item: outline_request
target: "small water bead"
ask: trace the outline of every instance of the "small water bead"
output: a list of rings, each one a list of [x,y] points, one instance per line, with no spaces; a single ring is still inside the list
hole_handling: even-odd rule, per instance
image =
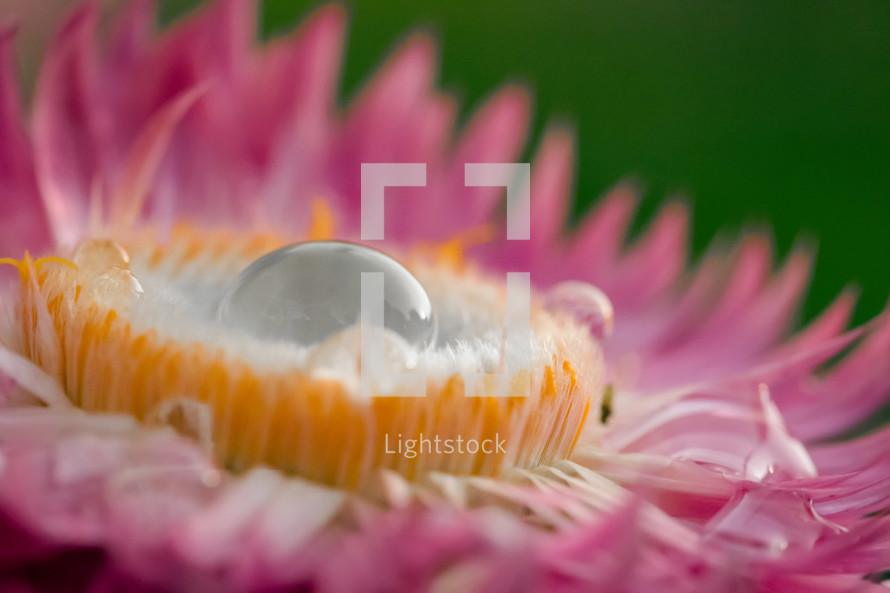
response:
[[[236,278],[222,299],[218,311],[218,320],[228,326],[256,337],[269,340],[294,342],[306,346],[317,344],[345,329],[359,324],[361,319],[361,272],[382,272],[384,279],[384,327],[400,336],[411,346],[423,348],[434,342],[436,331],[435,318],[429,297],[420,282],[403,266],[391,257],[368,247],[336,241],[320,241],[291,245],[267,254],[251,264]]]
[[[599,341],[607,340],[611,336],[614,325],[614,310],[611,302],[605,294],[593,285],[578,281],[568,281],[556,285],[547,292],[545,300],[545,307],[552,312],[564,313],[572,317],[576,323],[587,327],[593,337]]]

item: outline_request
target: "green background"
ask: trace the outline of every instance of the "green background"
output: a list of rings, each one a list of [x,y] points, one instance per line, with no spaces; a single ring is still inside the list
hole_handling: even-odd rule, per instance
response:
[[[811,319],[850,283],[862,289],[855,320],[864,321],[882,311],[890,291],[888,226],[890,210],[890,6],[886,0],[853,1],[643,0],[489,0],[477,2],[371,1],[348,2],[351,20],[342,90],[343,99],[350,97],[405,33],[421,25],[438,36],[442,50],[441,80],[446,88],[458,93],[466,116],[500,83],[519,80],[535,89],[535,138],[553,118],[572,122],[577,130],[579,157],[575,213],[580,214],[617,181],[631,177],[643,186],[644,198],[633,232],[642,230],[667,197],[682,195],[693,205],[692,257],[697,257],[717,235],[734,234],[748,225],[771,229],[780,256],[784,257],[798,238],[818,239],[818,259],[802,317]],[[283,33],[318,3],[299,0],[265,0],[261,26],[265,35]],[[188,9],[194,2],[167,2],[164,20]]]

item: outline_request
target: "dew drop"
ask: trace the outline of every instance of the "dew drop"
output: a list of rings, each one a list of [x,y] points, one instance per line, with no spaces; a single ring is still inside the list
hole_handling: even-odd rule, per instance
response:
[[[607,340],[612,334],[614,323],[614,312],[611,302],[605,294],[593,285],[578,281],[568,281],[556,285],[547,292],[545,300],[545,306],[549,311],[568,314],[576,323],[586,326],[594,338],[600,341]]]
[[[361,272],[382,272],[384,276],[384,327],[400,336],[410,345],[421,348],[429,346],[435,340],[436,326],[430,299],[420,282],[402,265],[390,257],[371,248],[338,241],[320,241],[295,244],[267,254],[254,262],[239,274],[222,299],[218,311],[218,320],[228,326],[261,339],[293,342],[307,346],[320,343],[336,333],[361,323]]]

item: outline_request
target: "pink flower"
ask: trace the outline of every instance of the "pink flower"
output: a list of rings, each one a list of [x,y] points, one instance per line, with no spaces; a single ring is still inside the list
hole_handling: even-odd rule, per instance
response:
[[[809,251],[800,248],[774,275],[768,239],[749,234],[730,252],[715,250],[694,270],[685,269],[686,208],[668,204],[642,239],[625,247],[624,234],[636,197],[626,186],[608,193],[575,233],[564,232],[573,165],[573,136],[559,127],[547,132],[531,166],[531,241],[503,242],[502,188],[465,188],[464,164],[517,161],[526,138],[528,99],[524,90],[508,86],[495,93],[456,135],[454,99],[435,90],[435,47],[424,35],[409,38],[345,110],[335,100],[345,15],[335,6],[314,13],[295,34],[260,47],[253,41],[253,2],[222,0],[159,35],[152,32],[153,3],[132,0],[114,22],[107,44],[96,41],[97,12],[91,5],[73,13],[55,39],[41,70],[31,117],[25,120],[12,64],[12,30],[0,38],[0,255],[19,269],[0,294],[0,591],[807,591],[885,590],[878,582],[890,565],[890,430],[841,439],[887,402],[890,391],[890,313],[852,332],[845,329],[854,298],[845,293],[809,328],[786,335],[809,271]],[[504,271],[528,271],[542,300],[569,280],[600,288],[614,305],[614,333],[609,339],[536,304],[532,330],[546,359],[532,372],[533,398],[517,401],[454,397],[454,383],[436,384],[434,398],[367,404],[348,398],[353,333],[291,355],[201,321],[191,297],[213,293],[251,257],[287,241],[356,236],[360,225],[361,163],[427,163],[427,186],[387,189],[386,250],[405,255],[455,336],[445,361],[468,368],[482,365],[488,343],[471,335],[486,326],[497,334]],[[510,455],[492,462],[481,456],[375,457],[361,433],[390,425],[488,433],[489,428],[511,429]],[[278,360],[299,361],[299,379],[274,367]],[[323,362],[339,372],[331,379],[311,374]]]

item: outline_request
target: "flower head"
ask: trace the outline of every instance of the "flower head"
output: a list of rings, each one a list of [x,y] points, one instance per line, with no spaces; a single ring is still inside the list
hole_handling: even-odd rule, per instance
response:
[[[12,32],[0,38],[0,253],[19,273],[0,294],[0,542],[0,585],[8,589],[411,591],[843,591],[874,588],[890,564],[890,525],[887,521],[890,431],[841,439],[887,401],[890,386],[890,322],[886,313],[861,329],[845,330],[853,299],[846,292],[812,325],[789,337],[788,325],[808,278],[809,251],[801,247],[774,274],[768,240],[752,233],[731,250],[716,248],[695,270],[686,270],[686,208],[666,205],[644,237],[627,247],[623,236],[636,199],[628,186],[612,190],[573,232],[564,232],[573,170],[573,136],[557,126],[545,134],[530,169],[529,240],[509,241],[502,186],[468,183],[467,164],[510,163],[524,147],[529,104],[525,90],[508,86],[493,94],[457,134],[454,99],[435,90],[435,46],[424,36],[409,37],[354,100],[341,110],[335,100],[345,15],[339,7],[322,8],[291,35],[261,46],[254,41],[252,1],[221,0],[159,34],[152,31],[153,3],[133,0],[115,20],[106,41],[96,41],[97,10],[91,5],[73,13],[54,40],[40,74],[31,118],[25,120],[12,67]],[[364,164],[425,163],[425,181],[387,189],[382,249],[406,265],[386,281],[422,286],[439,323],[430,348],[415,349],[407,332],[384,331],[378,354],[388,373],[422,369],[426,397],[408,397],[385,382],[371,385],[375,398],[362,398],[364,328],[336,328],[307,343],[263,339],[284,325],[266,300],[274,285],[261,283],[246,302],[246,315],[267,315],[259,336],[228,325],[217,307],[254,276],[238,274],[262,255],[295,242],[361,238]],[[516,371],[510,334],[509,271],[530,273],[528,365]],[[309,291],[346,274],[337,267],[285,287],[300,292],[291,304],[350,325],[358,312],[339,308],[338,294]],[[279,280],[294,270],[274,268]]]

